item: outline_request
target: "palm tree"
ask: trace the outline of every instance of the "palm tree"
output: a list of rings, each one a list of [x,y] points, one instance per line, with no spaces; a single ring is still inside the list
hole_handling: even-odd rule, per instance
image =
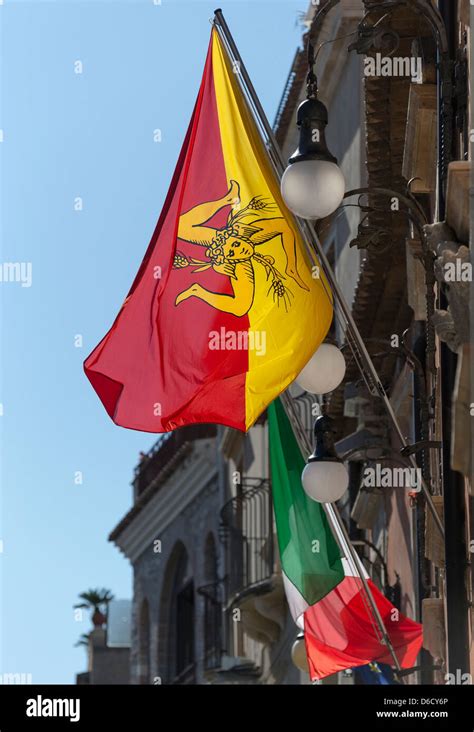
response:
[[[75,609],[89,609],[93,611],[92,620],[94,627],[101,627],[106,621],[107,610],[110,602],[114,597],[110,590],[103,588],[102,589],[96,588],[79,594],[79,598],[83,601],[74,606]]]
[[[89,643],[89,634],[85,633],[82,633],[75,645],[75,647],[82,647],[80,646],[88,647]]]

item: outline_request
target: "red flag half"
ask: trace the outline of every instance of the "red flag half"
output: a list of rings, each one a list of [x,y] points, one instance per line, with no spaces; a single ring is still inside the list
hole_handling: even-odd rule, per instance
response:
[[[309,670],[312,680],[321,679],[336,672],[376,661],[393,665],[393,658],[387,646],[383,641],[364,590],[362,580],[350,575],[345,561],[346,577],[321,600],[304,610],[304,632]],[[370,579],[367,580],[371,593],[379,611],[401,667],[408,668],[414,666],[423,641],[421,625],[408,618],[395,608]]]

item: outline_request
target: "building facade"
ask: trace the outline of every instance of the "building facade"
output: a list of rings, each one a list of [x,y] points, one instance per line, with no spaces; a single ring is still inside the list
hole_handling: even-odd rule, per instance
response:
[[[111,538],[130,560],[134,572],[132,618],[131,683],[202,683],[204,671],[203,634],[195,630],[203,624],[203,604],[198,593],[199,588],[213,583],[217,579],[219,511],[220,504],[216,428],[212,426],[198,426],[183,429],[160,438],[150,453],[142,457],[133,481],[134,505],[111,534]]]
[[[472,678],[472,432],[469,406],[472,402],[469,299],[471,286],[469,184],[471,173],[469,134],[470,7],[468,1],[354,2],[330,0],[319,3],[309,29],[313,45],[324,44],[317,66],[321,99],[328,93],[330,148],[342,162],[348,191],[363,188],[365,192],[346,197],[343,203],[353,205],[339,209],[331,219],[322,221],[319,232],[327,253],[336,241],[334,270],[355,322],[374,363],[409,450],[401,451],[397,431],[367,373],[361,372],[347,344],[344,329],[336,327],[337,340],[348,356],[345,381],[329,398],[329,411],[339,427],[338,455],[347,459],[351,478],[348,495],[341,502],[351,536],[375,582],[406,615],[423,622],[425,639],[417,670],[406,675],[408,683],[450,683],[453,678]],[[361,68],[348,85],[342,109],[332,98],[331,52],[337,68],[345,49],[360,58]],[[363,171],[356,162],[352,169],[360,173],[360,184],[344,169],[350,150],[341,144],[340,127],[353,114],[360,118]],[[445,539],[439,532],[419,483],[426,482],[432,504],[444,524]],[[414,454],[418,470],[412,478],[407,457]],[[356,33],[350,36],[349,17],[358,16]],[[356,232],[349,243],[345,232],[352,228],[356,219]],[[350,259],[350,250],[359,252],[359,260]],[[283,131],[279,141],[286,149]]]

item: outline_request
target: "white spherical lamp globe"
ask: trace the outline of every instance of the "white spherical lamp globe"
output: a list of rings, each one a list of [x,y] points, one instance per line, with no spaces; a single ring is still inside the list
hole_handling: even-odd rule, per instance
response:
[[[348,472],[343,463],[337,460],[322,460],[310,461],[305,467],[302,474],[302,483],[304,491],[311,499],[321,503],[332,503],[338,501],[344,494],[348,488],[349,480]]]
[[[295,641],[292,646],[291,653],[291,657],[294,665],[299,669],[304,672],[309,673],[308,663],[305,644],[304,638],[304,634],[302,633],[297,636]]]
[[[336,163],[325,160],[303,160],[291,164],[286,169],[281,180],[281,190],[282,196],[288,208],[299,217],[306,219],[322,219],[333,213],[339,206],[343,199],[345,191],[345,182],[343,174]]]
[[[346,369],[346,365],[344,357],[341,351],[335,346],[329,343],[322,343],[295,380],[298,385],[307,392],[314,394],[325,394],[330,392],[337,388],[343,380]]]

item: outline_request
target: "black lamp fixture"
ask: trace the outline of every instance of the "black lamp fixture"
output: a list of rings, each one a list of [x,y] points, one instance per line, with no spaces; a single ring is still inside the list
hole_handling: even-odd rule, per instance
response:
[[[328,414],[324,413],[315,420],[314,425],[315,450],[309,458],[302,474],[302,485],[307,495],[312,499],[321,503],[333,503],[340,499],[347,489],[349,482],[349,477],[346,467],[336,453],[334,441],[335,432],[332,418]]]
[[[299,130],[299,145],[289,160],[289,165],[283,174],[281,182],[281,190],[284,201],[292,212],[304,219],[318,219],[326,217],[335,211],[341,203],[345,189],[345,181],[336,159],[328,149],[325,137],[325,129],[328,123],[328,114],[326,106],[318,99],[317,81],[314,71],[314,50],[308,36],[308,57],[307,98],[299,106],[297,112],[297,126]]]

